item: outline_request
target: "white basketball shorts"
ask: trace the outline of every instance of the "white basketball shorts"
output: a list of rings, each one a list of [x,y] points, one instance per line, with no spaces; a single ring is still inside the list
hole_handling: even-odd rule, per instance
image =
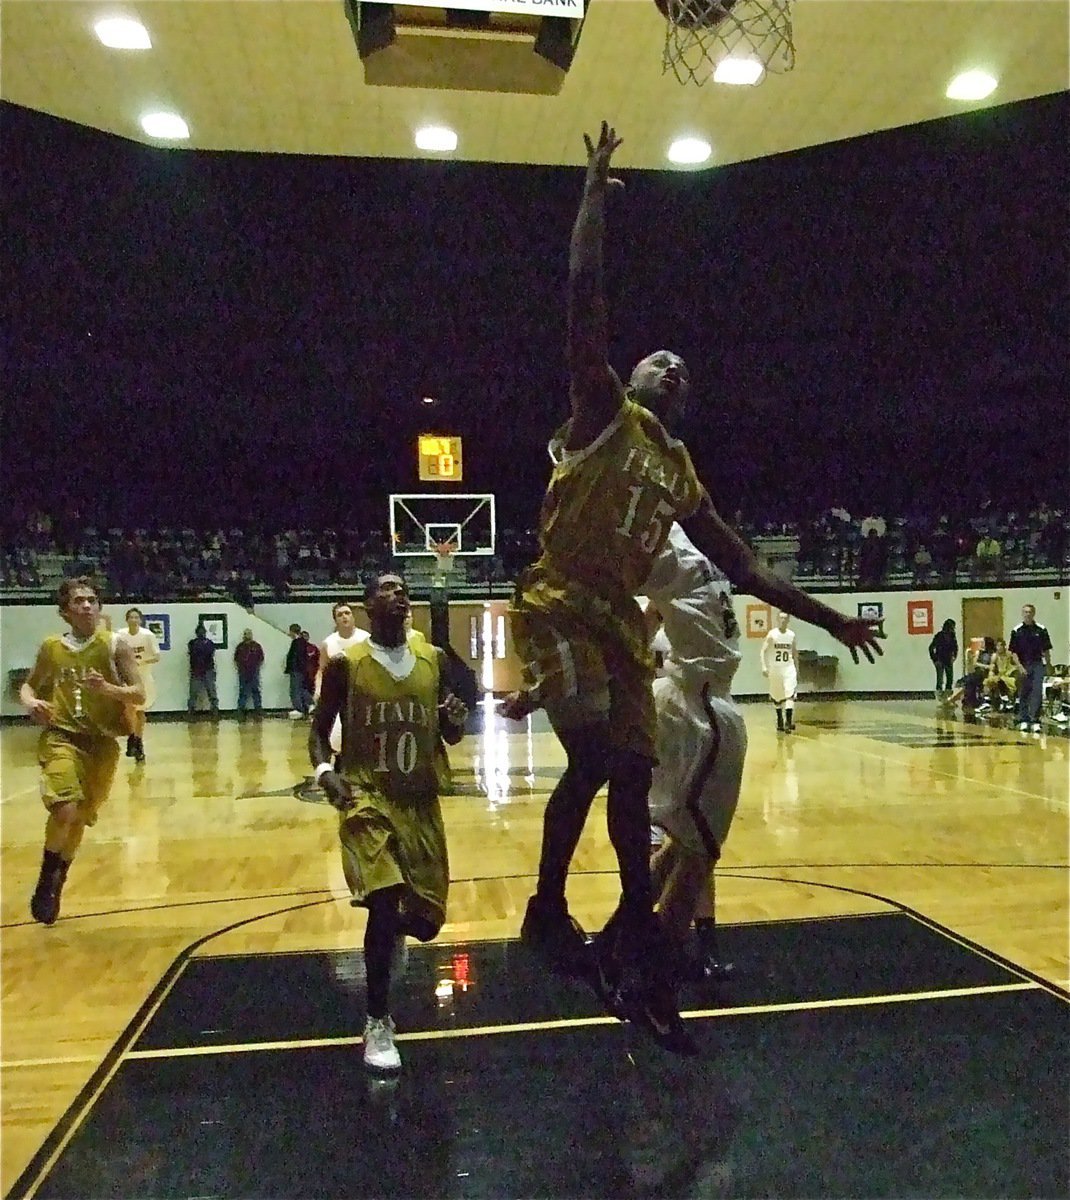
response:
[[[738,803],[747,741],[746,727],[741,713],[731,700],[709,695],[701,686],[682,686],[676,678],[665,677],[655,680],[654,691],[657,719],[657,756],[650,796],[651,823],[663,827],[681,847],[694,853],[705,853],[715,862],[720,854]]]
[[[768,677],[769,695],[774,702],[779,703],[795,697],[797,689],[797,671],[793,665],[785,670],[776,671],[770,670]]]

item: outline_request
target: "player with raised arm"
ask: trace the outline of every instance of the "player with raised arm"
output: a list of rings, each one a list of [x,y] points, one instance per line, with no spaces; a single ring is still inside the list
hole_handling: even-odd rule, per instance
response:
[[[367,980],[367,1021],[364,1033],[364,1062],[371,1071],[394,1072],[401,1066],[388,1005],[393,958],[402,954],[406,935],[427,942],[436,936],[444,921],[448,886],[448,859],[439,795],[440,775],[435,753],[440,736],[452,744],[461,740],[468,708],[445,688],[442,652],[424,640],[408,637],[405,628],[411,605],[403,579],[390,573],[380,575],[366,590],[365,603],[371,626],[370,636],[327,660],[310,734],[309,751],[317,781],[340,814],[339,831],[344,873],[355,903],[369,910],[364,945]],[[330,737],[336,717],[342,720],[342,752],[336,769]]]
[[[550,443],[554,467],[540,516],[540,559],[517,579],[513,626],[521,657],[526,660],[525,689],[502,701],[501,715],[518,718],[543,705],[566,752],[567,766],[547,805],[537,888],[525,915],[521,938],[541,949],[558,969],[579,972],[587,959],[584,935],[569,915],[565,899],[566,874],[596,792],[608,781],[608,832],[618,860],[622,887],[621,904],[594,944],[596,979],[611,1011],[627,1015],[670,1049],[690,1047],[676,1008],[674,968],[654,912],[649,859],[649,792],[655,756],[653,666],[643,617],[635,598],[677,520],[700,552],[716,559],[734,582],[780,605],[790,596],[800,617],[820,624],[856,652],[879,653],[872,624],[842,616],[765,571],[745,544],[723,523],[698,479],[685,446],[670,435],[649,408],[685,401],[688,375],[680,357],[661,350],[638,363],[627,390],[608,363],[608,336],[602,258],[609,163],[620,142],[604,122],[596,145],[586,138],[588,160],[583,195],[569,247],[568,346],[571,418]]]
[[[47,926],[58,920],[62,890],[87,826],[93,825],[110,791],[119,758],[118,737],[130,731],[129,707],[144,705],[144,688],[132,648],[107,629],[98,627],[101,606],[93,583],[86,577],[67,579],[57,589],[57,604],[70,632],[44,639],[30,675],[20,688],[20,701],[33,721],[43,727],[38,746],[38,758],[41,768],[41,795],[47,811],[43,859],[31,906],[32,917]]]

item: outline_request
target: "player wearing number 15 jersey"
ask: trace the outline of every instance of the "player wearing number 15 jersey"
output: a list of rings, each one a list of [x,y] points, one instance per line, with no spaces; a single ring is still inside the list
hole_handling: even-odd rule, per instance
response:
[[[608,363],[608,326],[602,266],[606,199],[611,157],[621,142],[604,122],[597,144],[585,137],[588,158],[583,194],[570,242],[567,327],[571,417],[550,448],[556,462],[540,521],[541,558],[517,581],[513,626],[517,647],[526,664],[525,689],[502,702],[501,715],[516,718],[543,705],[567,755],[567,767],[547,805],[537,888],[525,915],[521,936],[561,968],[579,970],[584,960],[582,932],[568,914],[564,893],[568,868],[596,791],[608,781],[608,824],[622,883],[621,905],[594,945],[595,978],[612,1011],[628,1016],[668,1048],[686,1050],[689,1042],[677,1012],[670,951],[654,915],[648,850],[649,806],[656,723],[652,691],[653,663],[635,599],[675,520],[680,522],[699,553],[719,563],[738,588],[780,604],[789,590],[798,616],[815,621],[869,658],[876,647],[872,626],[843,616],[776,579],[717,515],[682,443],[670,436],[664,426],[684,409],[690,380],[680,357],[660,350],[635,366],[627,391]]]
[[[344,873],[354,899],[369,912],[364,944],[368,989],[368,1018],[365,1034],[365,1064],[374,1071],[395,1071],[401,1066],[388,1007],[392,956],[403,949],[406,934],[427,942],[437,934],[444,920],[448,885],[448,859],[439,795],[440,776],[435,757],[440,735],[451,744],[460,740],[468,709],[443,685],[442,652],[425,641],[408,637],[405,628],[410,606],[404,582],[394,574],[383,574],[369,588],[364,599],[371,626],[371,636],[329,659],[325,667],[308,746],[318,782],[340,814],[339,830]],[[342,742],[337,770],[332,764],[331,730],[337,716],[341,718]]]

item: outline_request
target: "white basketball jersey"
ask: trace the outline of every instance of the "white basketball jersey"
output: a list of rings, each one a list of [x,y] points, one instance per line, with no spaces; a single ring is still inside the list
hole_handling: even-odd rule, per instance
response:
[[[691,682],[709,682],[713,695],[727,698],[730,694],[732,680],[740,661],[739,631],[732,606],[730,581],[693,544],[678,523],[673,523],[664,547],[654,563],[643,590],[663,618],[663,628],[670,647],[666,660],[666,673]]]
[[[127,629],[118,630],[114,635],[114,641],[120,642],[130,646],[142,678],[151,677],[152,664],[145,659],[156,659],[159,654],[158,642],[154,634],[148,629],[142,626],[136,634],[130,634]]]
[[[370,635],[367,631],[358,628],[346,639],[337,631],[331,633],[325,640],[324,645],[329,659],[344,653],[350,647],[358,644],[368,639]]]
[[[792,652],[795,644],[796,634],[792,629],[783,632],[775,628],[766,635],[762,653],[763,664],[768,671],[783,674],[796,669]]]

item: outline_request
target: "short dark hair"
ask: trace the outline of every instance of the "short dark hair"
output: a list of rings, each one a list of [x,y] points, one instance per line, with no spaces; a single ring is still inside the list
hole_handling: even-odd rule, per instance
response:
[[[344,607],[352,610],[352,604],[348,601],[337,601],[332,608],[332,619],[335,618],[339,609]]]
[[[288,633],[293,634],[300,633],[300,625],[296,623],[291,623],[288,628]]]
[[[80,576],[66,579],[59,584],[56,594],[56,603],[61,611],[66,609],[70,601],[71,594],[78,588],[87,588],[92,591],[95,598],[99,601],[99,596],[95,584],[89,576]]]
[[[128,609],[125,615],[125,619],[129,619],[129,618],[132,613],[136,613],[138,617],[144,620],[143,614],[139,608],[135,607],[130,607],[132,608]]]

